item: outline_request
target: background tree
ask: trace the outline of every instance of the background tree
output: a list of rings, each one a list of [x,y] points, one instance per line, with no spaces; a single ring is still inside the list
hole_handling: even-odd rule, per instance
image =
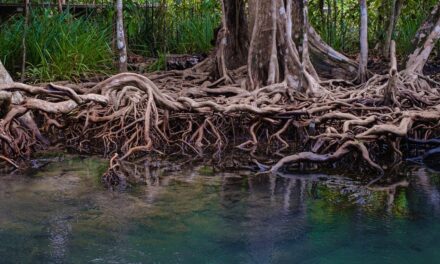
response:
[[[388,20],[388,27],[386,32],[385,39],[383,47],[383,55],[385,58],[389,58],[390,52],[391,40],[392,40],[395,29],[398,19],[400,16],[400,14],[404,0],[392,0],[390,11],[390,14]]]
[[[116,0],[116,39],[118,54],[118,64],[119,72],[126,72],[127,70],[127,59],[128,61],[127,53],[127,49],[125,36],[125,32],[123,20],[124,15],[123,10],[123,0]]]
[[[362,83],[366,82],[367,78],[368,78],[367,74],[368,74],[367,70],[368,66],[368,17],[367,0],[359,0],[360,12],[360,46],[359,67],[359,71],[358,80]]]

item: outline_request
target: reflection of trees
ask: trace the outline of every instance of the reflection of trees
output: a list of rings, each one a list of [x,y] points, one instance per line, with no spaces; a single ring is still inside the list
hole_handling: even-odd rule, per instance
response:
[[[356,210],[348,213],[353,217],[349,221],[357,221],[352,225],[364,225],[367,218],[384,216],[384,221],[397,217],[408,217],[410,212],[409,206],[412,202],[411,193],[421,188],[407,188],[414,183],[420,185],[427,196],[430,203],[438,213],[440,205],[440,194],[434,186],[424,170],[417,171],[415,176],[407,179],[403,177],[383,178],[371,184],[364,185],[351,179],[321,174],[271,176],[267,175],[256,175],[248,171],[242,171],[230,173],[215,173],[212,168],[190,167],[186,169],[169,170],[168,165],[161,165],[148,163],[127,169],[132,181],[144,184],[142,199],[150,204],[160,200],[162,194],[170,192],[169,186],[176,182],[186,182],[191,184],[187,191],[187,196],[194,197],[205,194],[206,186],[217,186],[219,193],[219,221],[226,226],[232,223],[241,226],[230,229],[239,230],[240,234],[234,234],[234,239],[239,238],[240,243],[244,243],[252,262],[263,263],[271,262],[275,258],[274,254],[281,245],[293,240],[302,239],[301,243],[307,243],[306,237],[308,224],[313,218],[313,224],[328,225],[328,218],[330,214],[336,214],[344,210]],[[312,219],[309,209],[315,205],[313,200],[319,200],[320,205],[325,210],[320,212],[315,211]],[[224,234],[224,240],[229,243],[231,234]]]
[[[409,186],[409,182],[405,179],[398,182],[387,185],[367,186],[368,189],[377,192],[384,192],[386,196],[386,210],[390,215],[392,212],[392,210],[395,203],[395,199],[396,193],[398,188],[405,188]]]
[[[342,177],[333,177],[322,174],[296,175],[285,175],[279,174],[281,177],[261,176],[249,176],[245,179],[248,190],[249,202],[262,197],[264,192],[268,195],[267,199],[276,207],[281,203],[284,208],[278,208],[278,213],[282,213],[282,209],[288,214],[293,210],[298,211],[301,206],[305,207],[306,192],[313,198],[317,199],[320,188],[324,185],[334,190],[334,195],[349,196],[346,200],[356,203],[356,197],[364,197],[366,205],[358,204],[359,207],[372,207],[376,210],[385,209],[389,214],[393,214],[393,210],[407,211],[406,195],[409,184],[408,180],[397,177],[391,178],[382,178],[377,182],[373,182],[367,185]],[[127,182],[140,183],[146,185],[145,191],[148,202],[153,202],[159,194],[165,191],[167,186],[174,180],[191,182],[198,178],[202,177],[198,171],[201,167],[182,169],[167,161],[155,162],[148,161],[143,163],[126,163],[122,169],[127,177]],[[440,194],[437,189],[433,188],[425,171],[421,169],[416,175],[416,181],[422,187],[429,198],[431,204],[440,210]],[[227,202],[228,198],[228,192],[233,184],[239,181],[236,177],[223,177],[221,184],[222,199]],[[338,193],[343,187],[347,193]],[[243,174],[252,175],[249,171]],[[327,181],[320,181],[325,177]]]
[[[274,256],[275,249],[284,241],[303,236],[305,232],[306,220],[306,205],[307,181],[304,179],[290,179],[264,175],[257,176],[248,174],[246,182],[246,191],[243,191],[242,184],[234,177],[227,177],[223,178],[221,199],[224,206],[224,210],[223,214],[229,217],[232,213],[242,228],[242,232],[238,235],[243,238],[246,242],[247,251],[253,263],[270,263]],[[240,204],[235,203],[240,198]]]
[[[414,173],[415,175],[415,181],[418,186],[422,190],[424,194],[427,198],[427,202],[431,205],[432,209],[436,214],[440,214],[440,193],[438,188],[439,187],[434,184],[433,185],[432,179],[425,168],[420,168]]]
[[[71,231],[71,225],[68,219],[68,215],[65,215],[65,212],[59,212],[59,214],[54,215],[49,221],[49,243],[51,260],[55,263],[64,263],[68,248],[69,239]]]

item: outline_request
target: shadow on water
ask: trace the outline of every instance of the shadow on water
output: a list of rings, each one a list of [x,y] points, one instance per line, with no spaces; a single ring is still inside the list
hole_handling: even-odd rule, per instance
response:
[[[131,172],[126,188],[119,191],[109,191],[102,186],[100,178],[106,166],[104,161],[94,158],[82,159],[74,158],[58,163],[53,163],[30,175],[0,176],[0,258],[2,263],[257,263],[433,263],[440,258],[438,235],[440,231],[440,175],[420,166],[409,166],[399,175],[377,181],[369,185],[341,175],[315,174],[299,174],[259,175],[246,169],[223,173],[210,166],[178,166],[166,163],[132,164],[125,169]]]

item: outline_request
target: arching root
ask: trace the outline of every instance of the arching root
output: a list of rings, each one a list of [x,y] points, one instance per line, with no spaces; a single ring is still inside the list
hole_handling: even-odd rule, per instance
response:
[[[401,138],[428,139],[439,135],[440,105],[439,85],[418,75],[407,72],[396,73],[392,105],[383,102],[391,75],[376,75],[363,85],[354,86],[338,81],[326,81],[318,84],[327,91],[319,97],[309,97],[289,89],[286,83],[274,84],[250,92],[232,84],[214,88],[200,87],[200,82],[205,78],[202,74],[189,77],[189,73],[169,72],[153,75],[154,82],[145,76],[129,73],[118,74],[87,89],[69,85],[50,84],[46,86],[33,86],[17,83],[0,85],[0,92],[7,95],[19,91],[25,95],[21,103],[7,105],[7,112],[0,118],[0,161],[9,166],[14,166],[30,157],[33,153],[50,145],[60,144],[83,153],[96,153],[113,157],[107,179],[111,182],[117,182],[116,178],[122,177],[117,165],[119,161],[127,160],[153,152],[161,155],[175,153],[200,156],[207,152],[223,152],[230,146],[238,146],[254,155],[256,149],[266,146],[265,154],[274,153],[286,156],[271,168],[274,173],[287,163],[310,162],[336,162],[356,150],[368,166],[382,174],[383,170],[374,157],[380,154],[375,151],[382,142],[391,142],[390,151],[401,156],[398,142]],[[39,129],[33,130],[25,126],[20,118],[29,112],[37,122]],[[40,129],[49,141],[45,142],[42,136],[38,136]]]

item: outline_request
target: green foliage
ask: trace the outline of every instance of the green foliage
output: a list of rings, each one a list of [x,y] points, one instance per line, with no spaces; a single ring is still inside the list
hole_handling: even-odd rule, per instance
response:
[[[360,14],[358,0],[311,0],[309,6],[309,16],[311,23],[318,31],[326,42],[337,50],[350,54],[356,54],[359,50],[359,26]],[[409,0],[404,2],[401,12],[395,31],[394,38],[397,44],[397,51],[400,55],[404,56],[410,53],[413,49],[411,41],[420,25],[437,2],[434,0]],[[389,21],[391,1],[375,0],[367,1],[368,5],[369,33],[369,39],[370,49],[373,49],[384,40]]]
[[[110,29],[102,24],[90,21],[85,18],[75,18],[68,13],[54,13],[50,10],[38,10],[33,12],[31,16],[26,38],[27,56],[27,68],[26,75],[34,80],[49,81],[64,79],[75,79],[99,73],[110,72],[112,64],[112,53],[109,45],[111,33],[111,27]],[[0,34],[0,56],[8,68],[16,70],[21,61],[22,53],[21,41],[24,30],[24,21],[23,17],[15,17],[2,26]]]
[[[86,17],[73,17],[68,10],[60,15],[56,10],[44,9],[32,9],[26,42],[27,50],[27,67],[26,76],[35,81],[49,81],[65,79],[77,79],[95,74],[112,73],[112,64],[113,56],[111,45],[115,11],[112,2],[107,2],[108,7],[94,12]],[[153,70],[163,70],[166,66],[166,54],[173,53],[181,54],[188,53],[208,53],[212,48],[211,42],[214,37],[214,29],[219,26],[221,17],[219,2],[215,0],[149,0],[145,1],[127,0],[124,3],[124,21],[129,52],[146,56],[158,56],[158,61],[149,68]],[[0,36],[0,57],[10,72],[14,74],[19,74],[22,55],[22,38],[24,31],[24,17],[17,15],[1,25]]]
[[[131,50],[137,53],[148,55],[156,55],[160,53],[175,53],[179,54],[190,53],[205,53],[212,49],[211,41],[214,37],[214,29],[220,25],[221,15],[221,11],[218,0],[202,0],[160,1],[148,0],[146,6],[140,4],[136,1],[130,0],[125,2],[125,10],[124,14],[128,44]]]
[[[167,66],[167,61],[166,59],[167,57],[165,53],[159,53],[157,60],[152,64],[149,66],[148,71],[152,72],[157,71],[159,71],[166,70]]]

